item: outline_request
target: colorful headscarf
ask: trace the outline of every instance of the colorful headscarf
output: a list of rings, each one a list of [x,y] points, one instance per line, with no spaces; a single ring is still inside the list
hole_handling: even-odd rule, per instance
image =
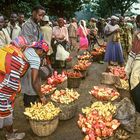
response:
[[[40,41],[32,43],[34,44],[30,47],[32,47],[44,50],[46,52],[50,51],[49,50],[48,44],[43,40]]]

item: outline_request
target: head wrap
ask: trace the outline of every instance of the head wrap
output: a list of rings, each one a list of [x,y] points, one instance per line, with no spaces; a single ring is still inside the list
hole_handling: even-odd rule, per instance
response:
[[[39,40],[41,41],[35,42],[33,43],[31,47],[39,49],[41,49],[46,52],[48,52],[49,48],[47,43],[43,40]]]
[[[83,33],[86,37],[88,33],[86,26],[86,21],[85,20],[81,20],[79,23],[79,25],[83,31]],[[83,21],[83,25],[82,27],[82,23]]]

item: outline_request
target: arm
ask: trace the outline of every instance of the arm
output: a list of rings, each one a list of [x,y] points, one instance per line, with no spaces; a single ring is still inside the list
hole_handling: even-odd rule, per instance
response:
[[[33,87],[36,92],[39,96],[40,99],[42,103],[45,103],[46,102],[46,98],[45,97],[41,92],[41,84],[39,76],[39,70],[37,69],[31,69],[32,85]]]

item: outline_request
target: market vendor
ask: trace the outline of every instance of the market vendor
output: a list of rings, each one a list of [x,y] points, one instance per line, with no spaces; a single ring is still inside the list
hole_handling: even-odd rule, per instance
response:
[[[111,22],[106,25],[105,28],[105,34],[107,38],[107,44],[104,60],[106,63],[107,61],[109,65],[118,65],[118,64],[122,66],[123,66],[124,62],[122,49],[120,41],[120,28],[118,24],[117,23],[117,18],[116,16],[112,16],[111,18]]]
[[[140,112],[140,16],[139,14],[136,18],[137,29],[136,30],[134,34],[134,36],[132,48],[131,52],[129,54],[127,63],[125,68],[127,76],[128,76],[130,83],[130,92],[134,103],[137,111]]]

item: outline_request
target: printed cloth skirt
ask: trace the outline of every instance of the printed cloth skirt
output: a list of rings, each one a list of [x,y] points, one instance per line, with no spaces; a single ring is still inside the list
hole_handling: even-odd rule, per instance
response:
[[[122,48],[120,43],[116,42],[110,42],[107,44],[104,60],[106,62],[117,62],[122,64],[123,63],[124,63],[123,53]]]

